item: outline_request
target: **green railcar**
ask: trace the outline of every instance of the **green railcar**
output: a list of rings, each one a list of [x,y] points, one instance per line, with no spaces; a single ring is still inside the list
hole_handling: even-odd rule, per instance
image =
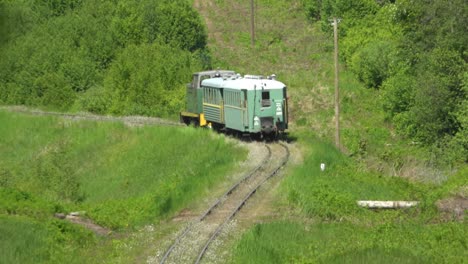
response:
[[[218,129],[237,131],[243,133],[262,135],[276,135],[285,131],[288,127],[288,118],[287,89],[285,84],[276,80],[274,75],[265,78],[261,76],[249,75],[241,76],[232,71],[207,71],[194,73],[192,83],[187,85],[187,102],[186,111],[181,112],[181,121],[185,123],[203,126],[211,126]]]

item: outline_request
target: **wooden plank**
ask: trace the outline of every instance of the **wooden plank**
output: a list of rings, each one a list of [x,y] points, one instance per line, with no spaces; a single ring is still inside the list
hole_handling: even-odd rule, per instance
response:
[[[391,209],[408,208],[413,207],[419,204],[419,202],[417,201],[357,201],[357,204],[361,207],[363,207],[371,209]]]

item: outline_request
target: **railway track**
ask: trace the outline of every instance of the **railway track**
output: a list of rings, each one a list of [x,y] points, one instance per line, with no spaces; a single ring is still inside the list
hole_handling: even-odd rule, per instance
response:
[[[266,145],[268,153],[261,163],[239,181],[230,188],[218,199],[198,218],[187,226],[177,237],[161,258],[160,263],[200,263],[212,243],[226,226],[242,208],[244,205],[261,186],[272,177],[287,163],[290,154],[287,146],[282,143]]]
[[[160,263],[200,263],[212,243],[226,226],[242,208],[255,192],[269,179],[278,173],[278,172],[288,161],[290,153],[287,145],[280,143],[273,144],[264,144],[267,154],[263,160],[240,180],[232,186],[205,211],[194,221],[187,225],[167,250],[160,261]],[[130,126],[147,125],[186,126],[177,122],[157,118],[133,116],[126,117],[103,116],[88,114],[80,114],[53,112],[37,110],[32,110],[24,107],[0,106],[0,110],[44,116],[56,116],[74,120],[86,120],[116,122],[122,122]]]

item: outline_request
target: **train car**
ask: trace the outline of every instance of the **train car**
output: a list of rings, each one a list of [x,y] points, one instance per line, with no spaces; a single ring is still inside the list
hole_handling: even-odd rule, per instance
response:
[[[191,83],[187,85],[187,95],[186,110],[180,113],[181,122],[198,126],[206,126],[221,130],[230,131],[236,131],[245,135],[245,134],[260,136],[276,137],[279,133],[284,133],[288,126],[288,121],[287,88],[284,83],[277,81],[274,75],[264,78],[263,76],[249,75],[241,76],[233,71],[221,70],[216,71],[207,71],[195,73]]]

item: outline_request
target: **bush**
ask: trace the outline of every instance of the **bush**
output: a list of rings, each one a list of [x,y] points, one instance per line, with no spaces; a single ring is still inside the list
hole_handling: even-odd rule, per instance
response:
[[[191,7],[191,1],[186,0],[170,1],[121,1],[116,4],[110,0],[103,1],[87,0],[74,1],[66,0],[0,2],[0,34],[6,38],[0,39],[2,61],[0,61],[0,101],[9,104],[22,104],[43,106],[63,110],[82,106],[85,110],[100,113],[159,115],[175,115],[183,106],[182,102],[184,83],[190,80],[190,73],[210,66],[209,52],[206,51],[207,35],[199,14]],[[106,93],[110,91],[109,101],[95,100],[89,97],[102,95],[102,88],[96,88],[86,93],[92,87],[103,87]],[[111,78],[121,76],[125,79],[127,74],[132,76],[131,80],[111,82]],[[139,62],[131,62],[134,55]],[[122,68],[126,73],[116,73]]]
[[[109,72],[106,77],[104,85],[106,92],[112,95],[112,104],[109,111],[118,114],[131,114],[146,115],[167,116],[182,109],[186,80],[189,80],[194,68],[198,65],[193,62],[191,54],[189,52],[168,46],[164,44],[153,43],[136,46],[128,46],[111,66]]]
[[[97,87],[93,87],[89,89],[78,97],[77,102],[78,105],[77,108],[93,113],[99,114],[103,114],[107,112],[111,104],[111,100],[110,96],[106,90],[101,86]]]
[[[379,88],[384,81],[391,75],[394,65],[398,60],[395,55],[396,49],[392,43],[387,41],[381,41],[379,42],[372,42],[358,49],[352,56],[349,62],[350,68],[367,87],[372,88]]]
[[[400,73],[393,76],[384,81],[382,85],[382,89],[383,107],[388,116],[388,117],[392,118],[399,114],[407,111],[413,106],[414,102],[414,90],[416,85],[412,76],[404,73]]]
[[[48,73],[44,75],[39,77],[38,77],[34,83],[34,88],[37,93],[37,98],[38,104],[48,106],[59,109],[66,109],[71,106],[75,98],[75,94],[72,89],[72,88],[63,75],[58,73]]]

